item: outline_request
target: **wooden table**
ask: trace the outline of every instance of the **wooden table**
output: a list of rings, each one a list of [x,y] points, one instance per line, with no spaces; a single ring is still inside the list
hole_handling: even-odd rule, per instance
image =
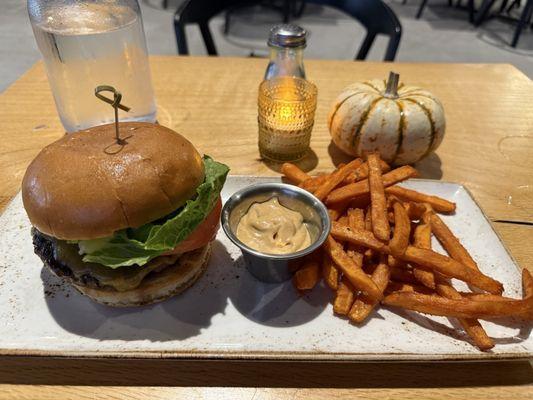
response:
[[[274,399],[371,398],[375,399],[416,397],[427,398],[512,399],[533,398],[533,369],[529,362],[492,363],[370,364],[284,363],[151,360],[80,360],[7,357],[0,359],[0,398],[42,399],[85,398],[183,398]],[[394,64],[307,60],[306,65],[309,79],[318,84],[319,101],[312,143],[314,154],[300,164],[305,170],[325,171],[346,158],[331,145],[326,125],[326,117],[329,106],[341,88],[354,81],[386,77],[391,68],[400,73],[403,81],[429,89],[443,101],[448,123],[446,137],[437,152],[416,166],[425,177],[463,183],[469,188],[520,265],[533,269],[533,85],[527,77],[510,65],[418,64]],[[159,122],[178,131],[194,142],[198,149],[229,165],[233,174],[277,175],[278,165],[265,164],[260,160],[257,149],[256,95],[267,62],[259,59],[151,57],[153,77],[158,104]],[[17,192],[26,166],[41,148],[63,134],[55,109],[42,64],[38,63],[0,97],[0,211]]]

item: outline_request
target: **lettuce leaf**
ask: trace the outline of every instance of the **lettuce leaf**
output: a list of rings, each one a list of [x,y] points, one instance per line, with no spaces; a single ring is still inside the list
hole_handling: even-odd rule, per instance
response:
[[[127,229],[116,232],[112,237],[94,240],[78,241],[80,251],[84,253],[83,261],[98,263],[111,268],[117,268],[124,266],[137,265],[141,266],[160,255],[175,248],[177,244],[189,236],[194,230],[208,215],[214,207],[218,199],[228,173],[229,169],[226,165],[216,162],[208,156],[204,156],[205,180],[197,189],[197,194],[195,198],[187,201],[183,207],[168,215],[165,219],[152,222],[135,229]]]

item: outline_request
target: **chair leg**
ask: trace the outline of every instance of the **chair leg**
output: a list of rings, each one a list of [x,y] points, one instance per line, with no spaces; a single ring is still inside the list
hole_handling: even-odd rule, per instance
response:
[[[226,11],[224,17],[224,27],[223,31],[226,36],[229,32],[230,25],[231,15],[232,10],[230,9]]]
[[[425,6],[426,8],[427,2],[429,0],[422,0],[422,3],[420,5],[416,15],[416,19],[420,19],[423,13]]]
[[[533,9],[533,0],[528,0],[523,10],[519,21],[516,27],[511,44],[512,47],[516,47],[522,31],[525,26],[531,18],[531,16]]]
[[[283,11],[282,9],[283,15],[283,21],[284,23],[288,23],[290,20],[292,6],[291,2],[295,0],[283,0]]]
[[[303,14],[304,13],[307,1],[305,0],[301,0],[300,3],[299,7],[297,9],[295,8],[293,15],[296,18],[300,18]]]
[[[208,55],[217,55],[217,51],[207,22],[201,22],[203,23],[199,23],[200,30],[207,50]]]
[[[179,21],[175,20],[174,21],[174,27],[177,45],[179,55],[187,55],[189,54],[187,42],[184,27]]]
[[[499,11],[500,14],[503,13],[507,6],[508,2],[508,0],[503,0],[500,6]]]
[[[448,0],[448,6],[451,7],[453,6],[453,0]]]
[[[373,43],[375,39],[376,35],[376,33],[370,32],[368,32],[363,42],[355,59],[358,60],[365,60],[368,54],[369,50]]]
[[[407,4],[407,0],[402,0],[402,5],[406,5]]]
[[[479,10],[474,20],[474,25],[477,26],[481,25],[481,24],[485,19],[488,13],[495,1],[496,0],[483,0],[483,1]]]
[[[474,0],[468,0],[467,6],[468,8],[468,15],[469,23],[473,24],[474,22],[474,16],[475,12],[474,5]]]
[[[521,0],[514,0],[507,8],[506,12],[509,13],[511,12],[513,8],[520,8],[521,4]]]
[[[395,35],[397,36],[392,36],[390,40],[389,41],[384,59],[384,61],[389,61],[391,62],[395,60],[395,58],[400,42],[401,36],[399,35]]]

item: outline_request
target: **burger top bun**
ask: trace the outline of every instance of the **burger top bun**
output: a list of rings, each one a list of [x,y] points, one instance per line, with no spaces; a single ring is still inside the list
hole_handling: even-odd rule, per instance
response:
[[[31,222],[39,231],[62,240],[93,239],[110,236],[116,231],[130,227],[137,227],[167,215],[181,206],[195,194],[197,187],[204,181],[204,168],[201,156],[189,141],[170,129],[152,123],[127,122],[120,124],[120,137],[125,141],[121,146],[116,142],[114,124],[99,126],[64,136],[41,151],[29,166],[23,179],[22,188],[23,203]]]

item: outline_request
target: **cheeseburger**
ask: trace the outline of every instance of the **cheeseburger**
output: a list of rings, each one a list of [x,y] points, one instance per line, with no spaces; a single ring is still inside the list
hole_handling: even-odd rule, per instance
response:
[[[155,124],[130,122],[120,124],[121,143],[115,139],[115,124],[103,125],[65,136],[43,149],[28,167],[22,183],[22,194],[25,209],[33,226],[32,233],[35,251],[50,270],[67,281],[83,294],[100,303],[118,307],[136,306],[157,302],[179,293],[194,283],[207,267],[212,242],[218,229],[221,207],[220,193],[229,168],[207,156],[202,157],[188,140],[170,129]]]

